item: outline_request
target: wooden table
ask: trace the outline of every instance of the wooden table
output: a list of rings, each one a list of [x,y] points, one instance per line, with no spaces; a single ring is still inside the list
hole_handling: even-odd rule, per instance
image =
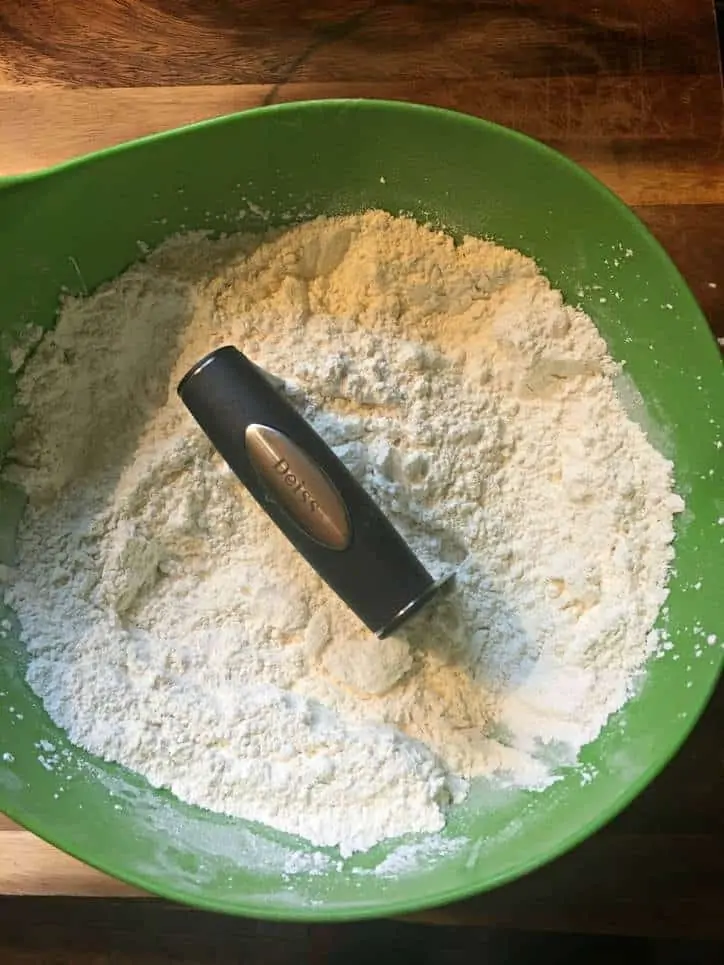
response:
[[[638,212],[677,262],[719,335],[724,337],[724,182],[722,89],[712,0],[600,0],[593,6],[573,0],[388,0],[251,0],[235,3],[230,0],[5,0],[0,6],[0,174],[26,171],[132,137],[235,110],[287,100],[336,96],[370,96],[413,100],[463,110],[521,130],[551,144],[589,168]],[[608,828],[553,865],[495,893],[422,916],[427,921],[583,932],[724,938],[724,693],[721,688],[689,743],[663,776]],[[0,893],[7,895],[132,896],[134,892],[76,862],[0,818]],[[73,914],[93,918],[86,901]]]

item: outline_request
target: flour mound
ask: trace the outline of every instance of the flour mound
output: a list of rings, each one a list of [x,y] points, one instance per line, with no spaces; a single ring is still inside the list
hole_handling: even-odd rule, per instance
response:
[[[176,238],[87,299],[66,299],[55,331],[44,338],[20,379],[19,401],[25,412],[5,476],[25,488],[30,500],[6,597],[18,613],[30,659],[27,678],[55,722],[86,750],[125,765],[192,804],[262,822],[349,854],[406,832],[436,832],[475,776],[541,789],[556,777],[550,760],[571,762],[626,700],[657,639],[652,627],[665,598],[675,515],[684,505],[672,491],[672,468],[626,415],[613,384],[618,371],[590,319],[562,301],[529,258],[473,238],[460,243],[409,221],[374,212],[360,216],[319,220],[264,238]],[[457,568],[456,586],[387,642],[374,639],[285,540],[216,456],[175,395],[176,382],[201,355],[227,342],[236,344],[269,372],[386,512],[435,576]]]

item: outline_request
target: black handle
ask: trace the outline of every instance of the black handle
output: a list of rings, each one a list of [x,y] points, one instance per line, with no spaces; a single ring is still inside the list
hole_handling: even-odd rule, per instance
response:
[[[184,376],[177,389],[181,398],[222,457],[262,507],[319,574],[374,633],[384,637],[428,600],[440,584],[436,583],[380,509],[311,426],[272,385],[263,372],[233,346],[226,346],[207,355]]]

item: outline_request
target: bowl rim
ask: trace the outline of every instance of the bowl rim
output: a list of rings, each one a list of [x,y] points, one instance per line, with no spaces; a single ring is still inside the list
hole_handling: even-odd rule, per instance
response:
[[[706,709],[718,685],[724,664],[723,653],[712,670],[711,678],[666,751],[637,775],[609,806],[535,856],[518,861],[479,884],[469,884],[432,891],[424,898],[385,900],[381,897],[346,906],[316,906],[310,905],[266,907],[263,901],[246,902],[244,894],[233,900],[191,895],[146,873],[119,872],[103,860],[97,861],[81,847],[63,844],[63,833],[56,835],[10,808],[0,808],[10,819],[48,843],[98,871],[140,890],[199,909],[273,921],[335,922],[410,915],[480,895],[517,880],[564,855],[615,819],[664,769],[683,747]],[[652,251],[656,251],[688,303],[687,311],[711,336],[713,350],[719,350],[707,320],[688,285],[662,245],[626,203],[592,173],[562,153],[529,135],[466,112],[408,101],[370,98],[320,98],[257,106],[190,123],[104,147],[37,170],[0,177],[0,191],[31,184],[155,142],[178,138],[193,132],[240,123],[259,115],[304,113],[338,108],[435,116],[515,141],[528,151],[556,162],[611,204]]]

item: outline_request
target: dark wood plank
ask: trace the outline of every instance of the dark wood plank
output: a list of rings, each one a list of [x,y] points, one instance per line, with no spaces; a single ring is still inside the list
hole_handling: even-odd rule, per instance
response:
[[[395,80],[419,78],[541,77],[579,75],[635,75],[651,73],[716,74],[718,67],[711,0],[600,0],[595,6],[572,0],[456,0],[392,0],[384,3],[373,0],[244,0],[137,0],[133,4],[110,0],[5,0],[0,11],[0,75],[6,83],[105,86],[258,83],[281,85],[290,80],[306,81]]]
[[[490,965],[525,965],[551,962],[605,965],[721,965],[724,945],[714,940],[690,941],[535,933],[487,928],[428,927],[400,922],[374,921],[351,925],[305,926],[263,923],[189,911],[174,905],[136,901],[79,901],[71,899],[0,899],[0,959],[4,965],[157,965],[182,962],[202,965],[368,965],[371,961],[384,965],[463,965],[480,962]]]
[[[126,965],[155,965],[170,962],[259,965],[308,961],[309,927],[302,925],[276,924],[195,912],[169,903],[144,900],[24,899],[0,898],[0,961],[37,965],[62,965],[66,962],[75,965]]]
[[[684,276],[705,313],[715,334],[724,338],[724,204],[702,205],[678,204],[642,206],[635,209],[637,213],[663,245]],[[722,729],[724,733],[724,709],[721,718]]]

